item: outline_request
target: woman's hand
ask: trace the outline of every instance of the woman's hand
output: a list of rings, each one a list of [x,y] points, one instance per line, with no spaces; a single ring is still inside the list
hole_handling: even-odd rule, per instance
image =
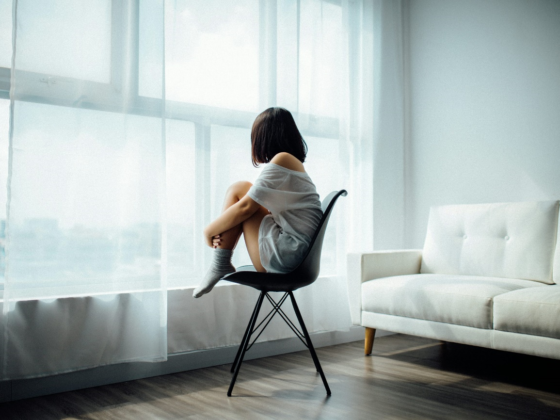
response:
[[[204,236],[206,244],[215,249],[221,245],[221,235],[236,226],[240,225],[254,214],[261,206],[246,194],[241,200],[229,207],[216,219],[207,226],[204,230]]]
[[[216,235],[212,236],[208,234],[206,229],[205,228],[204,235],[206,243],[209,247],[216,248],[221,244],[221,234]]]
[[[221,234],[219,234],[212,237],[213,248],[218,248],[218,247],[221,243]]]

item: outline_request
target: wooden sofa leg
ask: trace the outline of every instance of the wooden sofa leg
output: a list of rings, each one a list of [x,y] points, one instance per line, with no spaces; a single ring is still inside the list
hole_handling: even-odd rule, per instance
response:
[[[371,354],[374,340],[375,332],[376,334],[376,329],[367,327],[365,329],[365,344],[364,348],[366,356]]]

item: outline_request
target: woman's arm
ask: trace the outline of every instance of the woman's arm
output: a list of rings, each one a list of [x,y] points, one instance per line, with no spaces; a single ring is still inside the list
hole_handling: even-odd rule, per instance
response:
[[[211,247],[213,246],[212,238],[234,227],[239,225],[249,218],[259,209],[260,205],[247,195],[245,195],[241,200],[227,209],[216,219],[207,226],[204,230],[204,234],[207,245]]]

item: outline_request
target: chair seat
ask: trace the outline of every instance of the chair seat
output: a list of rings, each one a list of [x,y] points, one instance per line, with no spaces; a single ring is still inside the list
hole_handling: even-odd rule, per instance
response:
[[[238,268],[236,272],[226,275],[221,279],[231,282],[248,286],[264,292],[287,292],[296,290],[312,283],[309,279],[302,279],[292,273],[285,274],[257,272],[254,266],[243,266]]]

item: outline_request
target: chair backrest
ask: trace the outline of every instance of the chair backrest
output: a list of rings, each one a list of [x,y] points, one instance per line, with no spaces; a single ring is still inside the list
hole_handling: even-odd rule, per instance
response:
[[[322,247],[325,233],[332,210],[337,200],[341,196],[347,196],[347,190],[332,191],[323,201],[321,206],[323,211],[323,216],[312,239],[309,248],[302,261],[289,275],[296,280],[297,277],[298,287],[303,287],[312,283],[318,278],[320,270],[320,263]]]

